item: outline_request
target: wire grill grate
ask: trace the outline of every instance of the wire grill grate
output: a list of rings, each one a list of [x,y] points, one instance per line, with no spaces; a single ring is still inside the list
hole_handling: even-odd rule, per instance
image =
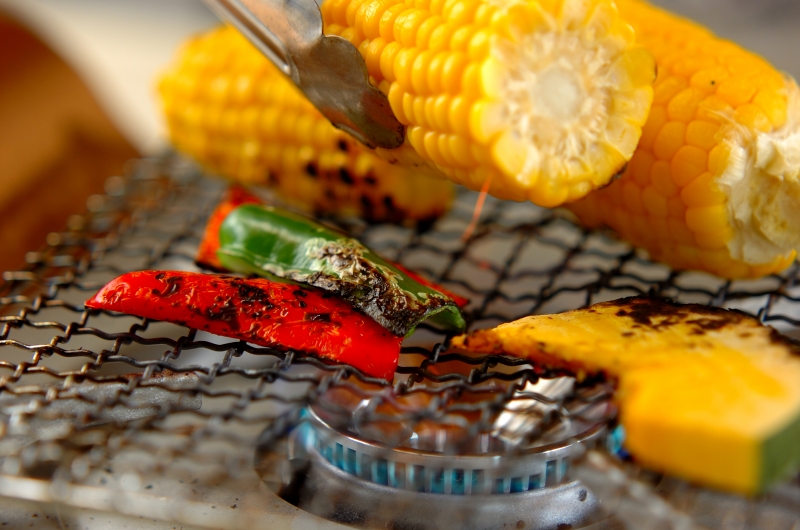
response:
[[[558,374],[539,371],[522,361],[496,357],[471,357],[446,352],[449,338],[425,326],[404,343],[401,365],[392,386],[363,376],[349,367],[331,366],[313,358],[261,348],[171,324],[84,311],[81,303],[107,281],[128,270],[149,269],[197,270],[192,260],[206,219],[224,189],[222,184],[201,175],[195,167],[172,154],[134,162],[126,176],[108,179],[105,195],[90,199],[87,214],[71,218],[67,231],[51,234],[44,250],[29,255],[25,270],[6,272],[0,285],[0,491],[1,495],[173,519],[212,527],[239,526],[259,519],[261,512],[231,511],[202,516],[191,513],[201,499],[214,498],[226,483],[258,484],[253,474],[253,450],[283,435],[299,420],[302,410],[332,388],[345,388],[370,404],[351,419],[356,427],[383,421],[432,422],[486,432],[493,417],[525,382]],[[654,293],[684,302],[696,302],[744,310],[795,339],[800,338],[800,292],[797,263],[783,274],[756,281],[724,281],[701,273],[675,272],[646,260],[626,245],[597,232],[583,231],[558,212],[488,199],[481,224],[466,243],[459,238],[471,219],[474,194],[463,192],[448,215],[427,228],[412,229],[345,220],[344,227],[374,249],[471,299],[467,314],[473,328],[493,326],[532,313],[555,312],[639,293]],[[760,528],[761,514],[781,512],[790,523],[800,517],[800,486],[787,483],[775,494],[759,501],[732,500],[727,512],[743,511],[747,528]],[[682,510],[695,513],[700,499],[714,495],[673,480],[653,477],[633,469]],[[409,396],[425,396],[425,406],[410,407],[403,399]],[[466,403],[455,398],[462,395],[482,396]]]

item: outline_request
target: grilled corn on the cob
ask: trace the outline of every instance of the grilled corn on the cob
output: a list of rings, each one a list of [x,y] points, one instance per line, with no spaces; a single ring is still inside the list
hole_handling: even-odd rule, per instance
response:
[[[428,220],[446,212],[452,197],[452,183],[428,175],[420,169],[392,165],[330,124],[276,68],[232,28],[223,27],[189,41],[180,54],[176,64],[160,81],[159,90],[172,141],[177,148],[187,153],[214,172],[245,184],[271,185],[287,201],[314,211],[356,215],[376,221]]]
[[[658,67],[653,105],[639,145],[622,178],[570,207],[589,226],[607,225],[625,239],[649,251],[653,258],[680,269],[701,269],[728,278],[755,277],[782,270],[791,263],[800,244],[800,91],[793,80],[781,74],[761,58],[711,34],[705,29],[638,0],[616,0],[622,17],[634,27],[638,41],[654,53]]]
[[[324,0],[321,6],[325,33],[339,35],[353,43],[363,55],[372,82],[387,94],[394,113],[406,127],[407,143],[455,182],[477,190],[490,178],[489,193],[503,199],[528,200],[543,206],[553,206],[574,200],[605,184],[622,169],[634,150],[651,103],[654,66],[652,55],[636,44],[630,27],[620,19],[612,0]]]

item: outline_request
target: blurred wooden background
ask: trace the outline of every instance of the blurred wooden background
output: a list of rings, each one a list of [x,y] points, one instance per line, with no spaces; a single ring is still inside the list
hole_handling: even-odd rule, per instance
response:
[[[76,73],[47,46],[19,23],[0,13],[0,243],[0,272],[20,266],[25,252],[40,248],[49,232],[65,225],[68,216],[82,210],[87,196],[102,191],[104,180],[110,175],[120,172],[124,161],[138,154],[130,142],[117,131]]]

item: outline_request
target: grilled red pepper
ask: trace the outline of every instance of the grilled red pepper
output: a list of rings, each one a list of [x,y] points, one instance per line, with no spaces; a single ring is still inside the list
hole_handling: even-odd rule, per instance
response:
[[[391,380],[397,365],[402,338],[389,332],[366,315],[354,309],[341,299],[316,289],[275,282],[261,278],[251,279],[175,271],[139,271],[125,274],[111,281],[84,305],[89,308],[115,311],[158,320],[166,321],[276,349],[302,351],[327,359],[352,366],[371,376]]]

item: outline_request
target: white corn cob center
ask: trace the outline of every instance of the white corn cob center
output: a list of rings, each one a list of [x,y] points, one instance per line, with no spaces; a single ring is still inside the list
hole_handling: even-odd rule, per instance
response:
[[[728,246],[732,257],[751,264],[769,263],[779,256],[786,256],[793,250],[800,251],[800,90],[793,81],[787,81],[788,101],[787,120],[783,127],[768,133],[756,132],[732,123],[726,138],[730,151],[727,167],[720,177],[718,183],[722,192],[727,196],[727,208],[730,225],[736,228]]]

